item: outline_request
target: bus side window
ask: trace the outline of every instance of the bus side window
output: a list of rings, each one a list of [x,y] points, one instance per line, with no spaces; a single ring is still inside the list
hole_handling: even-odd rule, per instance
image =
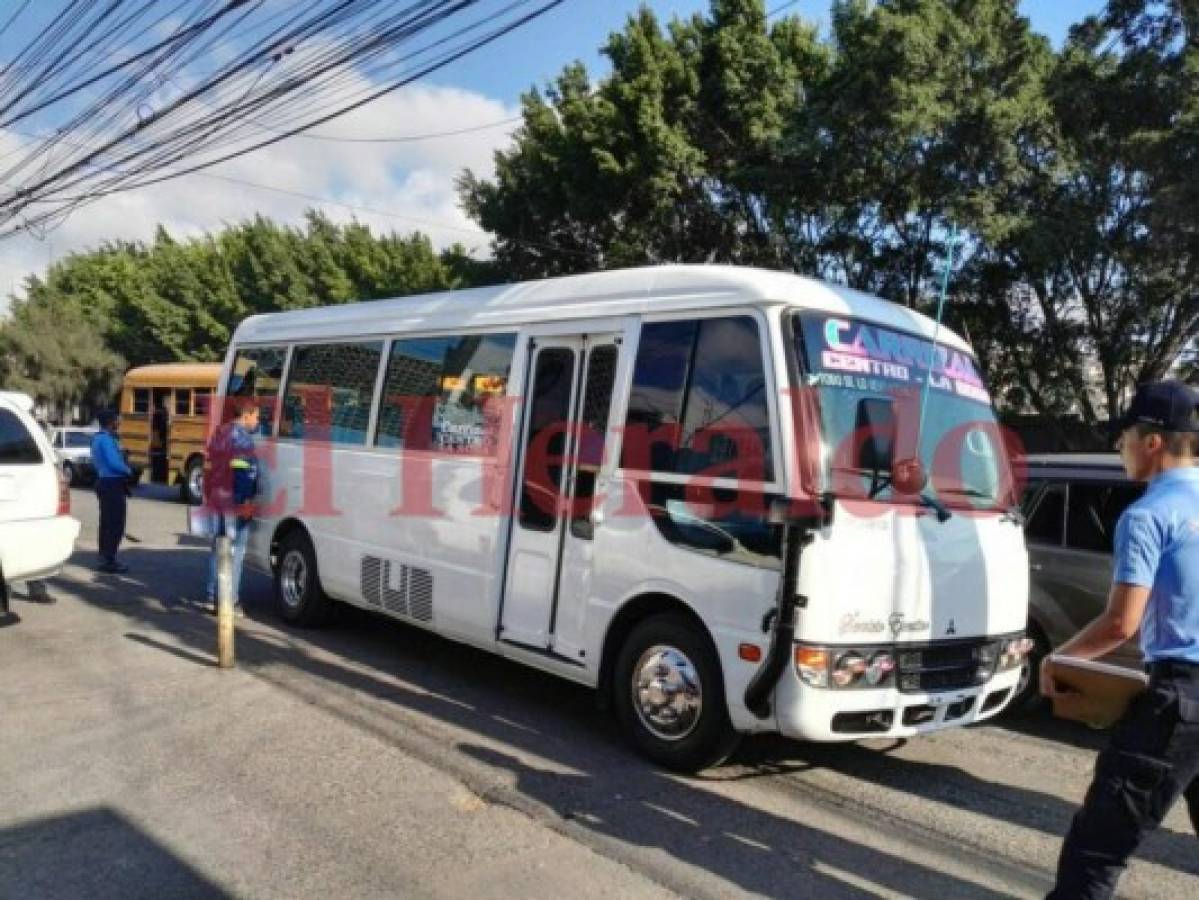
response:
[[[382,341],[371,342],[306,345],[295,348],[284,401],[280,430],[281,437],[328,441],[339,444],[365,445],[375,385],[382,354]]]
[[[132,412],[136,414],[148,414],[150,410],[150,390],[147,388],[135,388],[133,391],[133,405]]]
[[[431,440],[432,399],[438,395],[442,369],[449,340],[445,338],[418,338],[393,341],[386,375],[376,431],[376,444],[381,447],[393,448],[405,446],[406,441],[412,448],[427,449]]]
[[[376,430],[376,445],[391,448],[408,446],[413,449],[492,455],[497,451],[500,425],[498,418],[499,399],[506,394],[516,335],[512,334],[472,335],[460,338],[421,338],[395,341],[392,345]]]
[[[194,397],[193,404],[194,415],[201,417],[207,417],[209,413],[211,402],[211,390],[208,388],[196,388],[193,392]]]
[[[676,474],[695,474],[719,468],[714,474],[751,481],[769,481],[773,477],[765,370],[756,320],[746,315],[643,325],[628,408],[622,467]]]
[[[642,328],[628,407],[622,464],[626,468],[666,472],[675,472],[678,430],[681,423],[685,390],[698,330],[696,321],[645,324]]]
[[[260,398],[261,415],[259,433],[263,435],[271,435],[275,408],[287,354],[286,347],[256,347],[242,349],[237,352],[226,388],[227,396],[251,396]]]
[[[192,414],[191,405],[191,400],[192,394],[190,389],[186,388],[176,388],[174,396],[175,404],[175,414],[181,416],[188,416]]]
[[[685,401],[683,424],[679,444],[678,471],[691,474],[712,470],[747,481],[768,481],[772,479],[770,447],[771,434],[764,364],[757,324],[751,316],[701,320]]]

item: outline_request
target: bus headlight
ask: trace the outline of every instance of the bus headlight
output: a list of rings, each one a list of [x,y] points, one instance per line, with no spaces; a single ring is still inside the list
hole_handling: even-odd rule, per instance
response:
[[[1005,640],[1001,644],[1001,651],[999,656],[998,671],[1007,671],[1022,665],[1033,646],[1031,639],[1021,638]]]
[[[874,647],[827,648],[806,646],[796,646],[794,654],[795,665],[802,683],[812,687],[842,689],[870,689],[893,685],[897,663],[893,650]]]
[[[820,648],[796,646],[794,656],[797,672],[804,683],[812,687],[824,688],[829,686],[828,671],[829,654]]]
[[[859,653],[855,651],[849,651],[838,655],[831,674],[832,681],[835,686],[842,688],[850,687],[864,675],[868,667],[866,659]]]
[[[877,687],[889,681],[895,669],[895,659],[889,652],[879,651],[870,658],[869,664],[864,674],[864,682],[871,687]]]

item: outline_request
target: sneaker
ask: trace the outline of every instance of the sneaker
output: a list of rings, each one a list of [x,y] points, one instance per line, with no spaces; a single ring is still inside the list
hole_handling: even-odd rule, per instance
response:
[[[102,573],[107,574],[124,574],[129,571],[129,567],[123,563],[115,562],[109,562],[100,565],[98,570]]]

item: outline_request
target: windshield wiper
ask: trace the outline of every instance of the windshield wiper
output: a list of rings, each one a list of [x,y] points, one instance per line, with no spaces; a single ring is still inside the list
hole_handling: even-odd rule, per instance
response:
[[[975,498],[992,500],[995,499],[995,495],[972,487],[952,488],[954,487],[940,487],[937,489],[939,493],[950,494]]]
[[[944,523],[954,516],[951,511],[939,500],[930,494],[926,493],[920,493],[919,497],[921,504],[935,511],[938,522]]]

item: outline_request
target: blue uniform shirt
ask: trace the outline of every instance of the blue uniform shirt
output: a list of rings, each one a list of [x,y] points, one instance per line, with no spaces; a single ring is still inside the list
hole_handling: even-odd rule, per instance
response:
[[[1199,663],[1199,466],[1166,470],[1151,481],[1143,497],[1126,509],[1118,522],[1114,543],[1114,582],[1151,588],[1151,592],[1141,625],[1141,645],[1146,661],[1183,660]]]
[[[91,445],[91,454],[96,473],[98,478],[124,478],[129,476],[133,473],[125,461],[116,437],[106,430],[102,430],[93,437]]]

